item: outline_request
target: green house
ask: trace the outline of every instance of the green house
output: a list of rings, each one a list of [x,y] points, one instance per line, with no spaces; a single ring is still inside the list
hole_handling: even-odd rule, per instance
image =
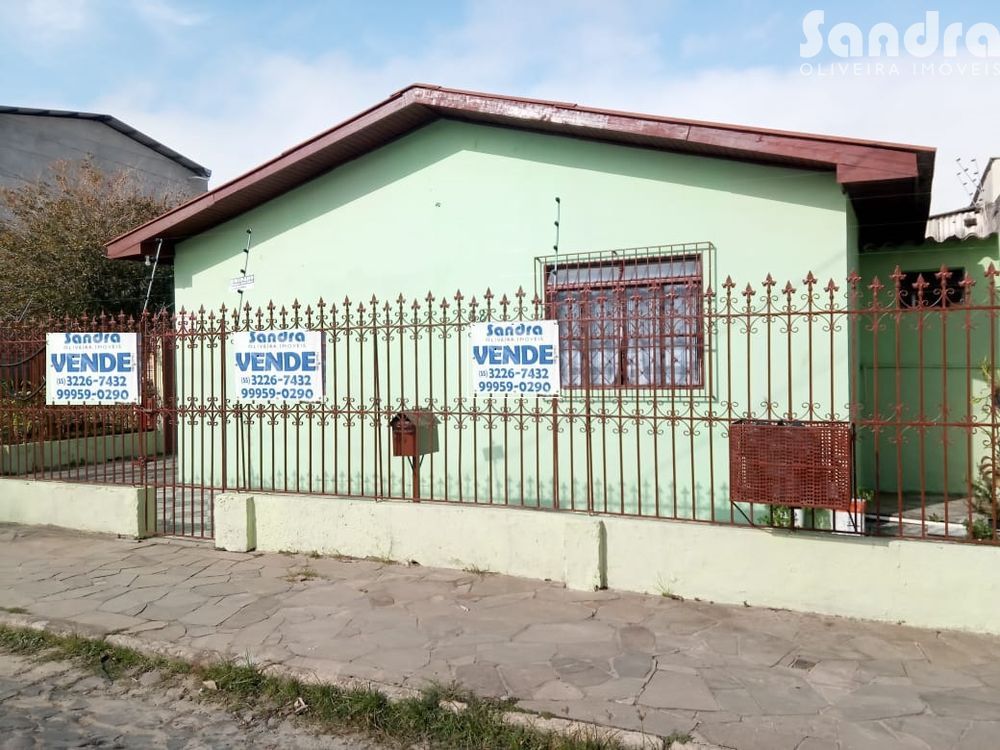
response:
[[[906,271],[973,266],[997,253],[997,237],[925,243],[934,149],[602,110],[588,107],[414,85],[224,185],[109,243],[109,257],[135,261],[154,256],[174,266],[177,320],[159,346],[176,360],[176,405],[165,411],[176,431],[177,481],[195,486],[508,504],[729,522],[750,518],[746,502],[731,503],[729,433],[734,422],[842,423],[885,410],[887,342],[872,356],[874,331],[858,330],[850,306],[866,305],[867,281],[851,283],[852,273],[885,280],[897,263]],[[562,390],[558,399],[489,397],[469,391],[467,335],[475,321],[537,319],[560,321]],[[231,331],[255,327],[323,331],[325,401],[309,404],[242,404],[226,378]],[[390,419],[408,408],[436,414],[439,446],[414,468],[390,450]],[[915,488],[886,455],[888,431],[857,428],[858,483],[884,491]],[[967,485],[970,452],[934,453],[927,435],[925,489]],[[924,385],[962,364],[950,321],[948,342],[926,340]],[[929,388],[964,409],[964,395],[954,380]],[[908,441],[900,454],[909,471],[913,447]],[[971,353],[977,365],[985,350],[978,337]],[[928,395],[923,417],[939,408]],[[899,388],[914,388],[908,369]]]

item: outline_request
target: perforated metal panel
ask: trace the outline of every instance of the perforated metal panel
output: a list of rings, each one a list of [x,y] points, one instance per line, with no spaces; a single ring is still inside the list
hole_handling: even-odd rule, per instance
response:
[[[730,474],[732,501],[784,505],[795,507],[849,510],[852,497],[853,453],[853,434],[849,422],[744,421],[733,423],[730,429]]]

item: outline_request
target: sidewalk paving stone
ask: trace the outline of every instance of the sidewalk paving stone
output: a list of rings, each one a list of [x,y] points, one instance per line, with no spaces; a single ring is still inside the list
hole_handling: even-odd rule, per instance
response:
[[[658,670],[636,699],[639,704],[650,707],[699,711],[717,711],[722,709],[705,682],[699,675],[673,671]]]
[[[408,687],[455,681],[483,695],[513,699],[524,709],[662,735],[692,732],[712,743],[741,750],[840,750],[902,748],[975,750],[1000,747],[1000,638],[818,616],[608,591],[574,592],[552,583],[487,574],[296,554],[224,553],[205,543],[160,539],[138,542],[48,529],[2,526],[0,541],[0,609],[27,609],[27,617],[0,612],[0,619],[58,620],[90,633],[123,633],[146,643],[281,666],[313,679],[373,681]]]

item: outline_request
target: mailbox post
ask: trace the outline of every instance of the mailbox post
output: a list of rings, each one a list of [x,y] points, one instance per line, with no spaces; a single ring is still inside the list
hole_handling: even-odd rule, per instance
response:
[[[413,498],[414,502],[419,502],[420,496],[419,469],[425,455],[437,452],[439,448],[438,431],[439,421],[433,412],[425,410],[408,410],[397,413],[390,421],[393,456],[404,457],[409,461],[412,470]]]

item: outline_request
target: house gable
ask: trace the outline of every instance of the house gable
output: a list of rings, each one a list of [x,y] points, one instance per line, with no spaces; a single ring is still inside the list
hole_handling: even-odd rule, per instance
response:
[[[673,153],[455,121],[438,121],[203,233],[176,245],[175,278],[178,307],[215,306],[234,297],[228,290],[229,280],[240,273],[247,228],[253,230],[249,270],[257,284],[249,295],[256,303],[328,300],[434,293],[532,290],[535,257],[551,254],[555,237],[556,197],[560,197],[560,250],[564,252],[711,240],[719,249],[721,274],[763,279],[762,268],[802,275],[808,270],[842,277],[847,271],[847,199],[832,173]]]

